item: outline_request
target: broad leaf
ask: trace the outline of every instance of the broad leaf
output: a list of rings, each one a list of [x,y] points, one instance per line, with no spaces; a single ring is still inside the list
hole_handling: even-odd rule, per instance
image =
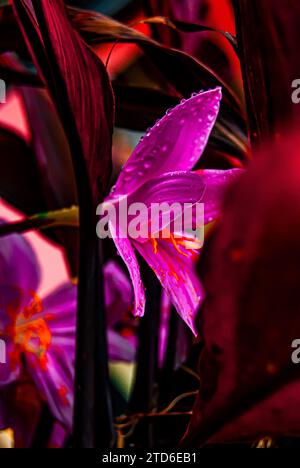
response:
[[[207,297],[202,319],[204,347],[200,360],[200,392],[193,411],[192,421],[184,444],[194,447],[209,442],[218,443],[242,441],[254,442],[257,438],[268,435],[278,437],[299,436],[300,367],[292,362],[292,342],[300,337],[299,311],[300,307],[299,283],[300,269],[300,206],[299,187],[300,183],[299,160],[299,135],[289,134],[260,157],[227,196],[224,218],[202,261]]]
[[[292,82],[300,77],[300,69],[299,52],[300,4],[298,0],[288,0],[284,2],[280,0],[249,1],[245,0],[234,0],[238,41],[242,63],[242,67],[252,140],[255,144],[260,139],[280,131],[282,125],[294,114],[298,114],[300,108],[292,102]]]
[[[105,192],[111,171],[111,147],[114,105],[110,83],[104,66],[100,60],[86,45],[72,27],[67,17],[64,6],[62,1],[50,2],[33,2],[39,22],[39,28],[34,13],[31,8],[31,3],[26,0],[14,1],[14,7],[29,46],[32,51],[37,67],[48,84],[57,107],[67,134],[71,141],[71,145],[78,152],[78,143],[84,157],[94,202],[99,204],[99,197]]]
[[[45,205],[43,209],[45,211],[56,210],[61,208],[70,207],[77,204],[77,195],[70,151],[65,135],[56,111],[49,97],[45,91],[24,87],[21,90],[31,132],[31,144],[42,190],[42,198]],[[65,247],[72,271],[73,275],[78,275],[78,229],[55,229],[52,233],[59,242]],[[27,190],[35,191],[35,186],[31,186],[28,182]],[[37,212],[30,211],[32,215]],[[24,209],[29,209],[25,205]]]
[[[80,216],[80,267],[79,271],[75,381],[74,434],[74,445],[81,448],[106,447],[111,445],[113,434],[108,369],[103,288],[101,262],[99,255],[99,244],[95,231],[96,216],[95,206],[102,201],[109,180],[111,169],[111,155],[114,107],[114,101],[109,79],[104,65],[80,37],[70,23],[62,0],[18,0],[14,0],[13,5],[28,46],[37,67],[46,82],[58,111],[70,145],[79,198]]]

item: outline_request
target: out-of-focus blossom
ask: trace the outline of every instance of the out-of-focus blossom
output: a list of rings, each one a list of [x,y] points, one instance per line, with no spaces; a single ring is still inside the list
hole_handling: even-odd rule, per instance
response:
[[[40,279],[39,267],[34,252],[23,236],[13,235],[0,241],[0,337],[6,344],[6,363],[0,365],[0,392],[21,378],[24,368],[28,372],[43,398],[47,403],[54,417],[69,429],[72,423],[74,370],[77,288],[73,283],[66,283],[44,298],[40,298],[37,293]],[[131,306],[132,300],[131,284],[115,262],[109,262],[104,268],[105,286],[105,295],[107,306],[109,350],[111,360],[133,361],[135,353],[133,343],[119,335],[113,328]]]
[[[297,343],[300,333],[299,311],[300,307],[299,283],[300,271],[300,198],[299,121],[295,131],[277,139],[276,143],[257,155],[252,165],[227,194],[224,206],[224,216],[206,253],[207,260],[204,266],[204,281],[207,293],[201,329],[204,346],[200,357],[199,374],[201,385],[185,443],[191,447],[200,446],[205,443],[221,443],[252,442],[267,435],[271,437],[299,437],[300,370],[298,362],[299,350]]]
[[[163,368],[167,354],[169,340],[175,339],[176,352],[175,357],[174,368],[177,369],[184,363],[188,356],[192,342],[188,328],[184,327],[183,321],[177,325],[177,331],[174,337],[170,335],[172,316],[175,312],[172,307],[172,304],[167,293],[163,290],[161,298],[161,310],[160,325],[158,347],[159,368]]]
[[[218,114],[221,97],[221,88],[196,94],[166,114],[143,138],[125,165],[111,193],[106,202],[118,204],[124,196],[128,196],[128,203],[142,203],[150,209],[152,204],[167,202],[170,206],[174,203],[204,203],[205,213],[205,224],[214,220],[220,214],[218,209],[224,191],[232,177],[236,175],[236,171],[203,171],[199,174],[191,171],[203,153]],[[133,239],[120,234],[121,227],[115,219],[109,219],[110,231],[119,252],[128,267],[135,291],[135,315],[140,316],[144,315],[145,296],[134,248],[141,254],[156,274],[178,312],[191,329],[196,334],[194,322],[199,305],[203,299],[204,292],[194,268],[199,252],[187,248],[188,239],[184,232],[180,239],[172,231],[168,238],[161,238]]]

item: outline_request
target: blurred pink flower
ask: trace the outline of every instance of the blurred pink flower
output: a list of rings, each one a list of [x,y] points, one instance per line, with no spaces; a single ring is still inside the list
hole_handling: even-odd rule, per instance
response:
[[[75,344],[76,327],[77,287],[70,282],[64,284],[45,297],[40,299],[37,292],[40,280],[40,270],[35,254],[27,241],[21,235],[14,235],[0,240],[0,337],[6,344],[6,363],[0,365],[0,402],[3,391],[22,377],[24,365],[43,398],[47,403],[54,417],[70,430],[72,422],[73,400]],[[130,308],[132,303],[132,290],[130,282],[117,264],[111,261],[104,266],[105,294],[107,310],[109,353],[111,360],[133,361],[135,356],[135,344],[114,331],[114,326]],[[0,409],[0,425],[5,426],[5,419]]]

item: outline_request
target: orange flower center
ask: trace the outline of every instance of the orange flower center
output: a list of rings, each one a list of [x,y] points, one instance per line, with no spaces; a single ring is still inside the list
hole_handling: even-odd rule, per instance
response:
[[[46,355],[52,340],[52,336],[45,316],[41,317],[40,315],[43,310],[43,305],[41,300],[36,293],[30,292],[32,299],[31,303],[20,313],[16,315],[15,321],[10,330],[8,331],[12,338],[15,345],[11,357],[13,365],[17,363],[21,353],[29,353],[34,354],[43,368],[46,368],[47,364],[47,359]]]

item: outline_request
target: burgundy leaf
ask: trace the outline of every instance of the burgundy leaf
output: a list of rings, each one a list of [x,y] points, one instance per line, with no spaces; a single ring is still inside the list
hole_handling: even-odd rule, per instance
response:
[[[299,52],[300,4],[298,0],[288,0],[284,2],[280,0],[255,0],[251,1],[243,0],[234,0],[238,41],[242,63],[242,68],[249,118],[252,139],[254,143],[265,136],[269,136],[273,133],[279,131],[281,124],[292,115],[298,113],[300,108],[292,102],[292,82],[300,77],[300,69]]]
[[[300,322],[299,318],[300,302],[299,286],[300,268],[300,204],[299,137],[296,133],[283,138],[258,158],[251,168],[232,189],[226,200],[224,218],[206,254],[206,282],[207,299],[202,319],[204,347],[200,361],[200,391],[193,413],[192,421],[184,443],[194,447],[207,442],[221,442],[252,441],[261,436],[299,436],[300,367],[292,363],[292,342],[300,337]]]
[[[13,132],[4,128],[0,128],[0,149],[1,153],[0,164],[0,196],[20,210],[29,215],[44,211],[46,208],[42,194],[42,190],[38,170],[33,152],[27,143],[19,136]]]
[[[12,7],[9,3],[9,5],[0,6],[0,52],[14,51],[21,55],[26,55],[28,58],[28,54],[20,29],[17,24],[15,16],[12,11]]]
[[[31,145],[35,158],[35,162],[38,168],[39,178],[42,192],[41,196],[45,204],[44,211],[51,211],[63,208],[67,208],[77,204],[77,195],[74,174],[69,146],[64,132],[56,111],[46,91],[26,87],[22,87],[20,91],[23,97],[24,104],[31,130]],[[53,235],[54,239],[63,244],[67,254],[73,277],[78,275],[78,228],[59,229],[47,230],[47,234]],[[43,119],[39,118],[43,114]],[[34,185],[31,189],[35,190]]]
[[[114,103],[110,82],[104,65],[79,36],[70,23],[62,0],[14,0],[13,5],[28,46],[37,67],[47,84],[62,121],[70,146],[77,186],[80,211],[80,246],[75,377],[74,444],[77,448],[110,447],[114,433],[112,419],[108,369],[103,282],[101,263],[101,249],[95,231],[96,216],[95,207],[101,202],[110,178]]]
[[[62,0],[50,1],[41,0],[32,2],[38,19],[40,30],[39,30],[29,0],[20,0],[13,3],[30,48],[33,52],[37,66],[50,88],[72,146],[80,144],[85,160],[94,201],[98,204],[107,186],[111,171],[111,149],[114,107],[112,91],[106,70],[102,62],[82,40],[70,23]],[[47,59],[40,60],[43,48]],[[24,15],[29,27],[24,26]],[[76,133],[79,141],[76,143]]]

